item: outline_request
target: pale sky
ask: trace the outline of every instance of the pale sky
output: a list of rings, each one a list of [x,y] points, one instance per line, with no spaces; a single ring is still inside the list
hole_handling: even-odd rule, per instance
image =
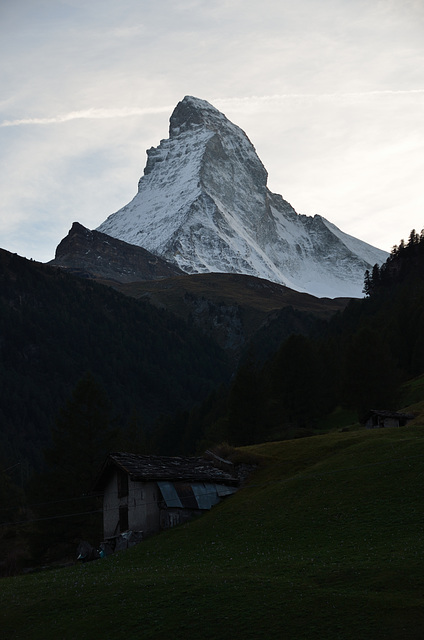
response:
[[[56,246],[76,220],[92,230],[134,197],[146,160],[146,149],[168,137],[169,118],[174,107],[187,94],[209,101],[248,134],[269,174],[268,187],[288,200],[299,214],[322,215],[347,233],[385,250],[424,226],[424,0],[110,0],[0,0],[0,247],[43,262],[53,259]]]

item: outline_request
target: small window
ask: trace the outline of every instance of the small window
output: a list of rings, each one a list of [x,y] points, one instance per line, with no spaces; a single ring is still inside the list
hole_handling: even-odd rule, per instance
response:
[[[120,470],[119,470],[117,475],[118,491],[118,498],[122,498],[128,496],[128,475],[124,472]]]
[[[120,506],[119,509],[119,528],[121,533],[128,530],[129,529],[128,518],[128,507],[126,506]]]

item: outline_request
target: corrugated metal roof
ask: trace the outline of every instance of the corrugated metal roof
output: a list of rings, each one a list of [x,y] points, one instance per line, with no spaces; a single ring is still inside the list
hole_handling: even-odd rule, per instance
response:
[[[215,484],[207,483],[206,484],[200,483],[193,483],[192,487],[198,503],[200,509],[209,509],[220,501],[217,492]]]
[[[232,486],[218,485],[216,485],[216,487],[217,493],[219,497],[224,497],[230,495],[231,495],[237,491],[237,488]]]
[[[183,506],[173,483],[168,481],[158,481],[157,484],[159,487],[163,497],[166,503],[167,507],[173,507],[182,508]]]
[[[167,507],[208,510],[220,501],[220,497],[230,495],[236,491],[236,488],[208,483],[187,483],[163,481],[157,481],[163,497],[166,503]]]

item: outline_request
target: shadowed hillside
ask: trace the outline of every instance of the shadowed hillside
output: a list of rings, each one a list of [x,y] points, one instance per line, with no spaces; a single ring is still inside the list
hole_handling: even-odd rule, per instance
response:
[[[206,337],[173,315],[142,301],[137,301],[92,281],[77,278],[57,269],[31,261],[1,250],[0,255],[0,434],[1,456],[7,466],[22,461],[39,464],[41,450],[49,441],[49,433],[59,410],[68,398],[78,381],[87,371],[91,371],[109,397],[114,417],[120,427],[126,427],[132,414],[136,413],[147,428],[162,413],[190,407],[228,377],[229,370],[224,353]]]
[[[314,434],[319,429],[329,429],[334,417],[344,414],[343,425],[365,420],[370,410],[395,410],[402,407],[401,384],[424,373],[424,234],[412,231],[407,243],[402,241],[393,251],[386,263],[365,274],[365,298],[350,301],[341,312],[333,314],[327,322],[315,323],[308,332],[293,324],[291,335],[284,335],[280,325],[274,335],[272,324],[254,336],[250,357],[242,362],[229,387],[211,405],[209,401],[196,413],[197,425],[202,424],[207,447],[212,441],[226,440],[235,446]],[[265,362],[261,355],[275,337],[280,338]]]
[[[100,281],[132,297],[147,300],[159,308],[165,308],[198,328],[212,338],[237,359],[249,345],[258,345],[255,350],[262,353],[262,357],[269,355],[278,347],[282,340],[293,332],[308,333],[317,320],[322,321],[329,319],[333,314],[344,309],[349,302],[349,298],[318,298],[309,294],[297,292],[282,285],[248,275],[224,273],[186,275],[150,281],[123,283],[112,281]]]
[[[135,548],[90,564],[4,580],[0,594],[3,633],[16,640],[27,638],[29,620],[33,639],[113,637],[160,639],[169,637],[224,640],[270,638],[362,640],[421,640],[424,621],[424,565],[421,551],[424,513],[421,478],[424,472],[424,426],[402,428],[331,434],[300,440],[265,444],[247,449],[263,462],[246,487],[196,521],[151,538]]]

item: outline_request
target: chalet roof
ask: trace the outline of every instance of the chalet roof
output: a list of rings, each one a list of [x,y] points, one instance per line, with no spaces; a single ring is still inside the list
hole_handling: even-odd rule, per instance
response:
[[[416,416],[411,413],[405,413],[388,410],[379,410],[373,409],[368,412],[366,417],[377,416],[388,418],[397,418],[402,419],[411,420]]]
[[[234,486],[238,485],[238,479],[229,473],[218,468],[209,460],[199,457],[189,457],[181,456],[171,457],[152,455],[147,455],[119,452],[110,454],[105,462],[95,485],[95,489],[100,490],[104,485],[112,469],[117,467],[126,472],[133,481],[172,481],[201,482],[230,485]]]

